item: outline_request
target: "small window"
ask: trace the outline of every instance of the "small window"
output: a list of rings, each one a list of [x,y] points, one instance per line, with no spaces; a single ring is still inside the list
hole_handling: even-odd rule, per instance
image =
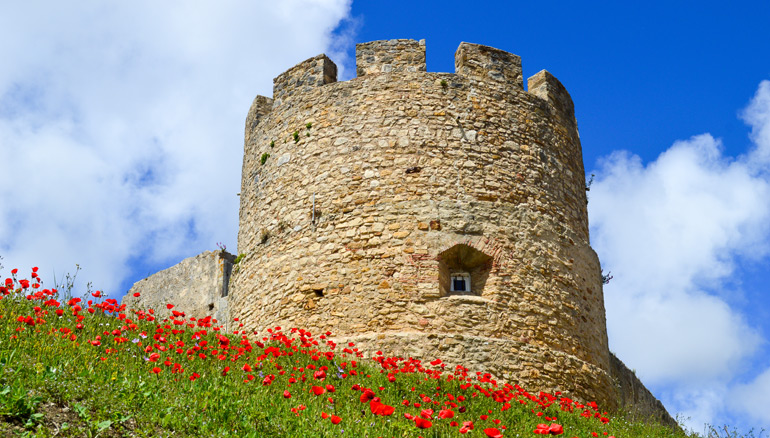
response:
[[[469,273],[456,273],[451,275],[451,279],[450,283],[451,287],[450,292],[471,292],[471,281]]]

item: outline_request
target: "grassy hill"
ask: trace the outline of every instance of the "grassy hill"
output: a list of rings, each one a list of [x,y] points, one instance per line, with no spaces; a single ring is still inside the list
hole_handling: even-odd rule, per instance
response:
[[[488,376],[462,368],[448,369],[439,358],[426,364],[409,358],[386,357],[376,351],[369,360],[353,345],[336,345],[330,338],[331,333],[320,334],[277,327],[262,337],[236,332],[226,335],[212,318],[194,320],[175,310],[169,319],[157,320],[152,310],[126,309],[97,291],[73,298],[69,290],[45,289],[34,268],[29,280],[18,278],[16,271],[0,285],[0,436],[75,437],[439,437],[524,437],[539,434],[573,437],[686,437],[684,433],[654,424],[626,421],[622,415],[611,416],[594,403],[572,400],[558,394],[530,393],[513,383],[497,382]]]

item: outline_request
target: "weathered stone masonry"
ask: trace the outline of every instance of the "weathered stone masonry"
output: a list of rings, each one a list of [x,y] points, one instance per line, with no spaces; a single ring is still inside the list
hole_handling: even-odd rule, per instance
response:
[[[356,45],[357,78],[337,83],[337,66],[323,54],[307,60],[276,77],[272,99],[257,95],[246,119],[238,252],[245,254],[232,276],[228,301],[230,317],[238,317],[248,330],[262,331],[272,326],[301,327],[317,332],[332,331],[339,340],[352,340],[361,347],[428,359],[440,357],[448,364],[461,364],[519,384],[531,390],[559,390],[578,398],[595,400],[610,408],[632,402],[640,413],[668,417],[658,402],[608,350],[600,265],[589,243],[584,168],[572,100],[563,85],[545,69],[528,79],[528,91],[524,90],[520,57],[491,47],[462,43],[455,54],[455,73],[426,73],[424,41],[390,40]]]

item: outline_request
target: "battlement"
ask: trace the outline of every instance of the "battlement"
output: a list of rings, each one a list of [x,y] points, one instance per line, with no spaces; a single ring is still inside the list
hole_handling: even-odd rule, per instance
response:
[[[523,90],[521,58],[517,55],[487,46],[462,42],[455,53],[455,74],[479,81],[491,81],[508,88],[513,89]]]
[[[368,42],[356,45],[356,56],[357,76],[362,77],[368,75],[380,73],[426,72],[425,40],[418,41],[405,39],[394,39]]]
[[[461,42],[455,54],[455,75],[468,81],[484,83],[498,93],[524,92],[521,58],[514,54],[488,46]],[[425,40],[393,39],[356,44],[356,66],[358,79],[387,74],[392,80],[398,80],[399,76],[414,74],[439,74],[426,72],[426,51]],[[295,96],[301,96],[315,88],[337,82],[337,65],[325,55],[321,54],[297,64],[274,79],[273,98],[260,97],[259,105],[253,106],[248,118],[247,130],[273,109],[289,103]],[[549,72],[543,70],[528,79],[529,93],[543,99],[553,106],[560,118],[572,126],[576,126],[573,103],[564,86]]]
[[[530,93],[539,97],[548,102],[554,107],[564,123],[568,123],[572,127],[576,128],[577,124],[574,115],[574,104],[569,94],[564,86],[552,74],[545,70],[540,71],[528,79],[528,89]]]
[[[291,68],[274,79],[273,94],[273,100],[275,106],[281,105],[285,100],[296,94],[302,93],[314,87],[332,83],[337,81],[337,66],[325,54],[321,54],[300,63]]]

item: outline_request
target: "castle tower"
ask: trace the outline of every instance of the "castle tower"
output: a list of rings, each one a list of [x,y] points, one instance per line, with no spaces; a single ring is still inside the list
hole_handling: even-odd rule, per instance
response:
[[[584,167],[572,100],[560,81],[544,70],[530,78],[524,91],[520,57],[491,47],[462,43],[455,54],[455,73],[426,73],[424,41],[394,40],[359,44],[356,48],[357,78],[337,83],[335,64],[323,54],[300,63],[274,79],[273,99],[257,96],[247,116],[242,180],[238,253],[246,253],[232,277],[229,311],[250,329],[261,330],[277,325],[333,332],[336,337],[393,354],[431,359],[439,356],[447,363],[487,371],[531,389],[560,390],[577,397],[614,404],[599,260],[589,244]]]

